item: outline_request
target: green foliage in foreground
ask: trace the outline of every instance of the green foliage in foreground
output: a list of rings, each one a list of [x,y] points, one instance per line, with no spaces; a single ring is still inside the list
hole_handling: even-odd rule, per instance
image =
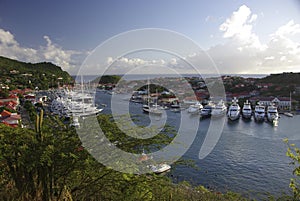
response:
[[[210,192],[202,186],[196,187],[192,187],[185,182],[177,185],[173,184],[167,177],[153,174],[141,175],[127,174],[115,171],[104,166],[96,161],[82,146],[81,142],[76,134],[75,129],[62,124],[60,120],[54,117],[43,118],[43,114],[41,113],[36,116],[36,130],[17,128],[11,128],[4,125],[0,125],[0,200],[147,200],[226,200],[246,200],[237,194],[229,192],[225,194]],[[103,128],[110,136],[114,131],[114,135],[109,137],[122,136],[122,134],[110,120],[109,116],[101,115],[99,121]],[[125,139],[123,135],[123,149],[127,144],[130,151],[134,146],[132,139]],[[164,137],[160,136],[159,138],[153,139],[155,143]],[[168,137],[164,140],[168,141]]]
[[[289,144],[289,143],[288,139],[284,139],[284,141],[287,145],[288,146],[286,154],[288,157],[292,159],[292,160],[291,164],[294,165],[293,175],[297,176],[295,178],[291,178],[290,183],[290,188],[292,189],[293,193],[293,200],[300,200],[300,184],[299,180],[300,172],[300,149],[295,146],[295,144]]]

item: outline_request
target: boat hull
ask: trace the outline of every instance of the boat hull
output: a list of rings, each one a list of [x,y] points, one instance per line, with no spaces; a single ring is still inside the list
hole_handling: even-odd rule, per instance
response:
[[[254,115],[255,120],[259,122],[263,122],[265,118],[265,115],[259,114],[255,114],[255,117]]]
[[[252,113],[242,113],[242,117],[245,119],[251,119],[252,115]]]
[[[235,114],[233,115],[228,115],[228,118],[232,121],[238,120],[240,118],[240,114]]]

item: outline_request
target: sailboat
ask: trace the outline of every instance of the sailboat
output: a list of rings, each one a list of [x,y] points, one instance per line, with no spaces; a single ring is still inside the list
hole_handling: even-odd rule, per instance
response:
[[[150,103],[150,90],[149,79],[148,82],[148,91],[147,100],[147,104],[144,104],[143,107],[143,111],[146,113],[158,115],[162,115],[162,111],[163,112],[159,107],[158,109],[157,99],[159,98],[156,98],[156,102],[155,104],[151,106]]]
[[[293,114],[291,112],[291,91],[290,93],[290,99],[289,108],[289,112],[286,112],[283,114],[289,117],[293,117]]]

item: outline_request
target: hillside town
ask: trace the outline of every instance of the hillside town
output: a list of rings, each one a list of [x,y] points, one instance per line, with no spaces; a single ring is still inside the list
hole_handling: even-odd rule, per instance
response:
[[[229,104],[232,102],[233,98],[237,98],[242,107],[242,105],[245,100],[249,100],[253,108],[259,101],[262,105],[267,106],[273,103],[277,106],[279,111],[282,112],[289,110],[293,110],[295,112],[299,110],[300,90],[300,86],[295,83],[290,83],[289,85],[285,85],[279,82],[277,83],[270,82],[270,83],[261,82],[261,79],[255,78],[245,78],[238,76],[222,76],[222,81],[224,85],[225,93],[225,102]],[[173,102],[192,104],[198,101],[205,104],[209,100],[211,99],[209,91],[207,86],[214,84],[214,78],[204,80],[199,77],[187,77],[183,78],[159,78],[151,80],[150,93],[150,97],[157,100],[161,105],[169,105]],[[103,84],[99,83],[98,88],[105,89],[114,93],[124,93],[133,92],[131,99],[134,102],[145,102],[148,97],[147,85],[147,81],[143,80],[144,81],[130,81],[120,84],[116,87],[113,83]],[[168,86],[168,89],[164,89],[158,86]],[[172,89],[176,89],[176,94],[172,93]],[[135,88],[138,86],[145,86],[138,89]]]
[[[190,105],[200,101],[204,106],[211,98],[207,86],[214,83],[214,78],[208,79],[204,81],[201,77],[171,78],[159,78],[152,80],[153,84],[151,84],[149,96],[148,97],[147,85],[147,81],[133,81],[119,82],[122,84],[112,83],[98,83],[96,88],[105,90],[110,93],[124,93],[133,92],[130,101],[144,103],[150,97],[152,102],[157,101],[157,103],[163,106],[170,106],[173,104]],[[245,78],[238,76],[222,76],[222,80],[225,90],[225,103],[229,106],[234,98],[238,99],[241,107],[245,100],[249,100],[253,109],[259,101],[262,105],[267,106],[273,103],[277,107],[279,112],[292,111],[295,113],[299,111],[300,89],[300,85],[292,83],[289,85],[283,85],[280,83],[267,83],[261,82],[261,79],[255,78]],[[47,96],[40,94],[37,88],[35,90],[28,88],[22,89],[16,84],[12,90],[7,86],[0,82],[1,87],[0,96],[0,110],[1,114],[0,119],[1,123],[14,127],[19,126],[24,126],[21,121],[26,117],[22,112],[22,106],[25,102],[33,104],[42,103],[47,101]],[[176,87],[176,94],[169,90],[158,85],[167,86],[171,89]],[[59,89],[72,89],[71,85],[61,85]],[[136,86],[144,86],[139,88]]]

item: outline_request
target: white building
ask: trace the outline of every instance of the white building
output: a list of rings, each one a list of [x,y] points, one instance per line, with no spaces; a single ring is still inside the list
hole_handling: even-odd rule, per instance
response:
[[[254,105],[255,105],[256,101],[258,101],[264,105],[267,106],[273,103],[277,106],[279,110],[286,110],[290,109],[291,105],[291,103],[290,98],[284,97],[254,97],[250,99],[251,104]]]

